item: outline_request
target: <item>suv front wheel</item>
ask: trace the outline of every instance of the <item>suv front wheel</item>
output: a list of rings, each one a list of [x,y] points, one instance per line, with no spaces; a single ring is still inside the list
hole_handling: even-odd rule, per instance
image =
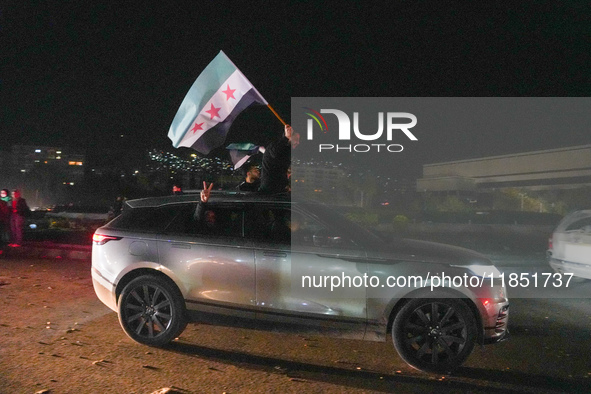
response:
[[[166,280],[155,276],[145,275],[135,279],[125,286],[119,298],[118,306],[119,310],[119,320],[122,327],[128,336],[136,342],[152,346],[162,346],[172,341],[183,331],[187,324],[185,306],[181,295],[177,288]]]
[[[410,300],[397,314],[392,325],[392,336],[394,345],[399,354],[407,363],[416,368],[423,371],[444,373],[449,372],[460,366],[472,352],[477,334],[476,322],[473,313],[467,305],[459,299],[419,298]]]

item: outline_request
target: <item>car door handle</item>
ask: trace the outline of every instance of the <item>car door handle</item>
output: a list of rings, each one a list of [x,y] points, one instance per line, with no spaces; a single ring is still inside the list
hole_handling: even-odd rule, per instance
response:
[[[182,243],[172,243],[172,248],[185,249],[191,249],[191,245],[190,244]]]
[[[287,257],[287,253],[285,252],[279,252],[269,251],[265,251],[264,253],[263,251],[263,255],[267,257],[276,257],[285,258]]]

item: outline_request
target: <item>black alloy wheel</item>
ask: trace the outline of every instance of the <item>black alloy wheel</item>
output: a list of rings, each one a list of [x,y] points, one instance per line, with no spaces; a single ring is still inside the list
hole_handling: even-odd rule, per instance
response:
[[[398,313],[394,320],[392,330],[393,343],[400,356],[410,365],[422,371],[444,373],[452,371],[461,365],[472,352],[477,334],[476,322],[472,312],[465,302],[459,299],[446,299],[442,298],[420,299],[411,299]]]
[[[152,346],[162,346],[174,340],[184,329],[187,323],[185,306],[180,291],[166,279],[153,276],[142,276],[133,280],[125,286],[119,298],[119,321],[126,334],[136,342]]]

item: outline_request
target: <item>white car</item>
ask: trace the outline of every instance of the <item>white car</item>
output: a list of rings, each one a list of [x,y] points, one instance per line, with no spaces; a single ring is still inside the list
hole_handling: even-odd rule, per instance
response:
[[[591,210],[576,211],[566,216],[558,225],[554,231],[552,237],[549,242],[548,259],[550,265],[557,273],[571,273],[577,277],[591,279]]]

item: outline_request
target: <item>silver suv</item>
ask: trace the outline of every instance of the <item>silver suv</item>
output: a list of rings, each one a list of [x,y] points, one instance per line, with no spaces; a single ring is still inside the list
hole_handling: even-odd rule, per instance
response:
[[[121,326],[128,336],[141,344],[163,346],[179,336],[189,321],[303,333],[321,334],[375,341],[385,341],[390,333],[396,350],[407,363],[420,370],[442,372],[451,371],[465,361],[476,343],[494,343],[506,337],[509,305],[505,289],[498,279],[498,272],[488,259],[478,253],[457,247],[407,239],[387,240],[349,221],[325,206],[307,202],[291,202],[288,196],[268,196],[226,193],[212,196],[207,204],[201,205],[197,194],[128,201],[121,215],[96,231],[93,238],[92,275],[95,292],[101,301],[118,313]]]

